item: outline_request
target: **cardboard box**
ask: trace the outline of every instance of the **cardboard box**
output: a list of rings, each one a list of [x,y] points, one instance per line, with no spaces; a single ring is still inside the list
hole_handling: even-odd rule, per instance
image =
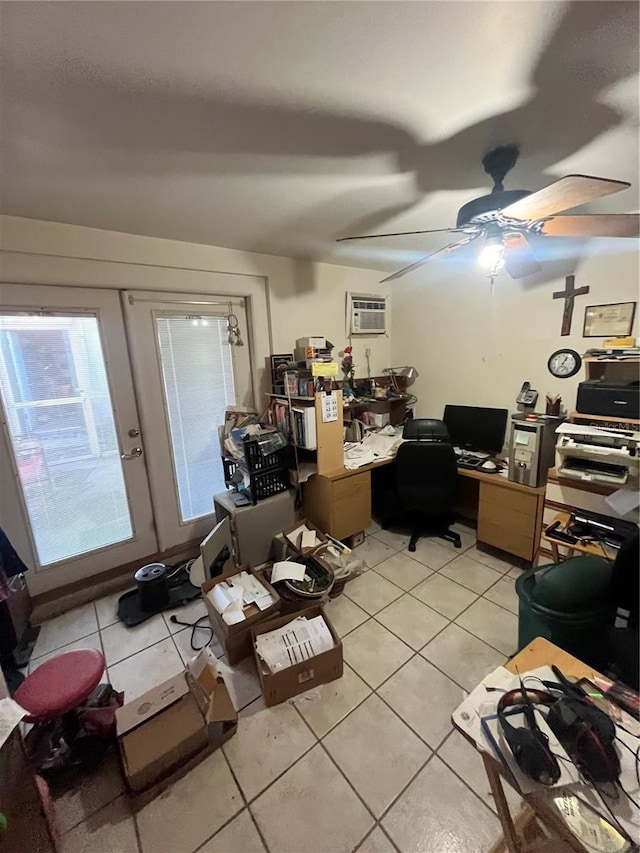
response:
[[[309,607],[304,610],[254,625],[251,630],[258,673],[266,706],[275,705],[321,684],[326,683],[341,677],[343,673],[343,652],[341,640],[320,605]],[[313,618],[321,614],[335,643],[333,648],[302,663],[293,665],[275,673],[270,672],[255,650],[255,638],[261,634],[282,627],[300,616]]]
[[[321,553],[321,546],[329,543],[326,534],[319,529],[315,524],[307,519],[303,519],[298,522],[286,528],[282,532],[287,543],[292,547],[295,552],[304,556],[311,554],[320,549]],[[295,538],[291,535],[300,529],[304,525],[310,530],[315,531],[319,543],[312,547],[303,548],[301,544],[302,533],[298,534]]]
[[[218,676],[214,657],[209,649],[204,649],[184,670],[116,711],[117,734],[122,764],[128,788],[135,795],[145,792],[147,801],[173,782],[232,736],[237,728],[237,714],[223,679]]]
[[[246,565],[234,568],[220,575],[206,581],[201,587],[202,592],[212,629],[226,652],[229,664],[233,665],[253,653],[253,647],[251,633],[251,626],[266,619],[278,614],[280,609],[280,596],[262,575]],[[245,617],[243,622],[228,626],[214,607],[207,594],[215,585],[232,577],[242,571],[247,571],[255,577],[273,597],[275,603],[263,611],[254,605],[244,609]]]

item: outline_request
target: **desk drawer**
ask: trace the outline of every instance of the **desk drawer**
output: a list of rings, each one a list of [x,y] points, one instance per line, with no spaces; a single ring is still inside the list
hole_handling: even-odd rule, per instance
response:
[[[505,507],[486,502],[481,502],[479,506],[478,524],[489,523],[531,538],[534,536],[536,519],[535,512],[531,514],[525,514],[510,508]]]
[[[480,499],[481,505],[485,502],[497,507],[503,507],[524,514],[528,514],[535,518],[537,503],[537,494],[530,495],[514,489],[496,484],[482,482],[480,488]]]
[[[478,525],[477,532],[478,541],[491,545],[512,554],[532,561],[535,551],[534,538],[495,523],[481,520]]]

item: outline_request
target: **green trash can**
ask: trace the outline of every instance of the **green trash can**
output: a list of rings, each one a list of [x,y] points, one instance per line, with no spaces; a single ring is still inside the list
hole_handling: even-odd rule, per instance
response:
[[[604,558],[585,555],[571,558],[559,563],[536,568],[526,572],[516,580],[516,591],[519,598],[519,627],[518,646],[520,650],[538,636],[545,638],[576,657],[597,668],[604,661],[609,632],[615,623],[616,609],[611,593],[612,565]]]

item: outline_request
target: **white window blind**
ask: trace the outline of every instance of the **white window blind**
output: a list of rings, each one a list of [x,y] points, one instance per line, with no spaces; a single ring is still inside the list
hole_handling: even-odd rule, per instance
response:
[[[213,513],[213,494],[225,489],[217,426],[223,423],[226,408],[236,402],[232,353],[228,341],[227,321],[223,316],[209,315],[197,316],[156,314],[155,320],[166,408],[181,521],[186,522]]]

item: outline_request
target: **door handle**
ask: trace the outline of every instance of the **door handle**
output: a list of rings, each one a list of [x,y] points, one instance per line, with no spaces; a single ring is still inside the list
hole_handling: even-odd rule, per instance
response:
[[[138,446],[132,449],[130,453],[126,454],[121,454],[121,459],[126,460],[130,460],[141,456],[143,452],[142,448]]]

